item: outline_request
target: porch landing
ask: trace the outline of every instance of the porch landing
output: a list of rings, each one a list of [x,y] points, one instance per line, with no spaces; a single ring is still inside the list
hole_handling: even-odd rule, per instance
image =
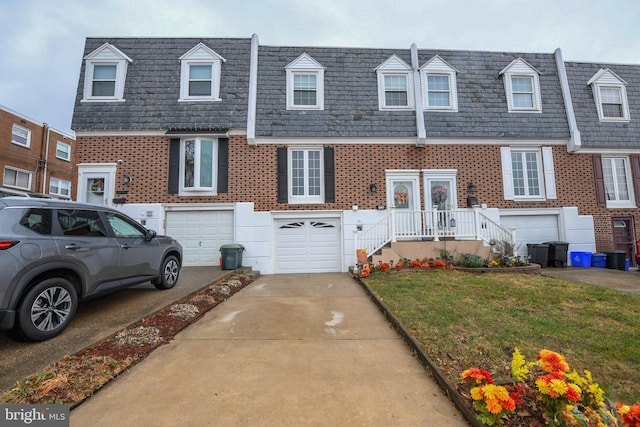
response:
[[[400,241],[391,243],[389,247],[383,247],[378,254],[374,254],[371,258],[372,262],[376,264],[380,261],[389,263],[392,259],[394,264],[402,258],[411,260],[427,258],[441,258],[441,251],[446,250],[449,255],[456,259],[464,254],[475,254],[480,256],[484,259],[489,258],[491,249],[489,246],[485,246],[482,240],[455,240],[423,241],[420,240],[416,241]]]

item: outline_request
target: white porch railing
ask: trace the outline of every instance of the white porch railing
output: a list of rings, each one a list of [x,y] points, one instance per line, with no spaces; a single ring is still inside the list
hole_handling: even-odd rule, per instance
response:
[[[429,240],[438,241],[444,237],[460,240],[481,240],[488,244],[492,241],[499,242],[507,242],[515,245],[516,241],[515,230],[508,229],[484,214],[480,209],[467,209],[420,211],[414,211],[390,209],[388,214],[376,223],[356,233],[355,238],[355,249],[366,249],[368,255],[373,254],[388,243],[400,240]]]

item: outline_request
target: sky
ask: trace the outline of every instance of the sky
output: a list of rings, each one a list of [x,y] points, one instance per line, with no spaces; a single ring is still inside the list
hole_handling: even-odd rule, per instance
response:
[[[408,49],[413,42],[421,49],[441,49],[549,53],[560,47],[565,60],[604,63],[640,64],[640,0],[299,0],[0,0],[0,104],[37,122],[45,122],[57,130],[72,134],[71,120],[86,37],[218,37],[249,38],[256,33],[261,45],[383,48]]]

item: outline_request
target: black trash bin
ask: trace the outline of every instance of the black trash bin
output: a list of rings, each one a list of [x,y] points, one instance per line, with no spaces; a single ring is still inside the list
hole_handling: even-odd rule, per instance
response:
[[[602,252],[606,254],[606,268],[611,269],[615,269],[619,270],[626,271],[626,252],[622,250],[610,250]]]
[[[567,268],[567,256],[569,243],[561,241],[551,241],[544,243],[549,245],[548,261],[547,265],[559,268]]]
[[[223,270],[232,270],[241,267],[242,263],[242,253],[244,250],[244,246],[240,244],[225,244],[220,247],[220,251],[222,260],[221,266]]]
[[[530,262],[538,264],[543,268],[548,266],[548,260],[549,244],[527,244],[528,254]]]

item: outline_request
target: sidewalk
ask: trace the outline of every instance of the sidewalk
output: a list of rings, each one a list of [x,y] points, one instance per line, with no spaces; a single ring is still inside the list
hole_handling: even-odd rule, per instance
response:
[[[347,273],[263,276],[208,313],[199,321],[176,336],[172,342],[161,347],[140,363],[71,412],[71,426],[110,426],[289,425],[344,425],[365,426],[412,425],[467,426],[465,420],[421,365],[364,292]]]

